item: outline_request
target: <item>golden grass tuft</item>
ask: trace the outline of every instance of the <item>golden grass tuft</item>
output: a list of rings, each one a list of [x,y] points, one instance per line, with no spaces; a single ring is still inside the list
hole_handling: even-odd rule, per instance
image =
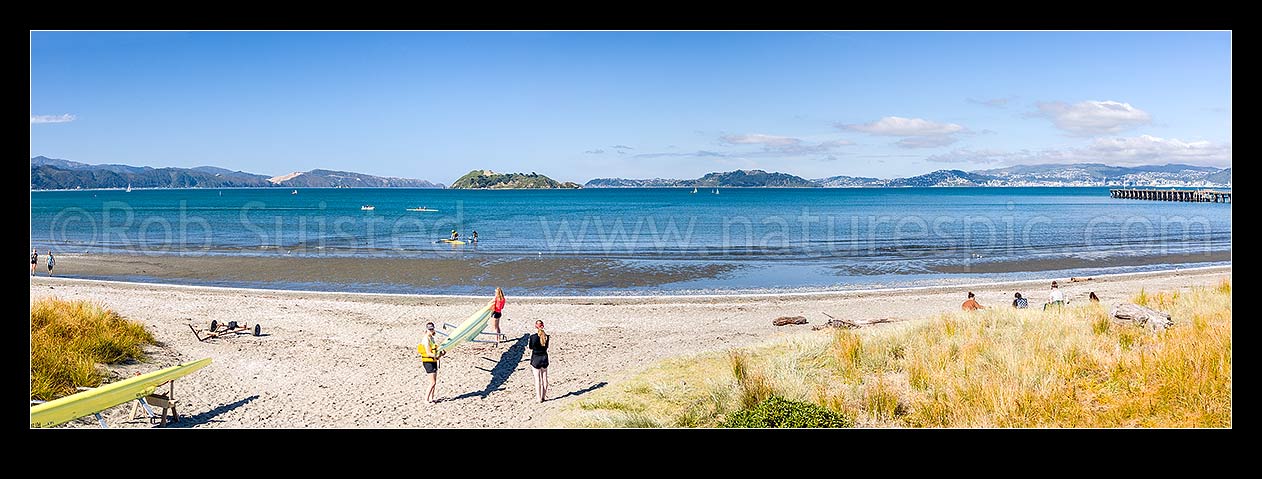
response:
[[[104,376],[96,367],[97,362],[108,364],[143,359],[143,346],[156,342],[140,323],[124,319],[116,313],[97,304],[85,301],[66,301],[54,298],[44,298],[31,303],[31,399],[50,400],[74,393],[79,386],[92,387],[99,386]]]
[[[1161,333],[1112,321],[1105,306],[1097,303],[1075,304],[1047,311],[995,308],[971,313],[951,312],[925,320],[862,330],[808,333],[756,347],[670,360],[628,380],[633,385],[686,376],[689,388],[672,388],[667,397],[647,387],[642,395],[631,386],[598,391],[588,405],[600,400],[612,401],[607,409],[579,411],[596,416],[569,425],[715,427],[729,414],[773,395],[796,401],[809,401],[845,415],[862,427],[1231,427],[1231,287],[1228,279],[1214,287],[1165,292],[1138,291],[1133,302],[1171,313],[1176,325]],[[618,406],[639,401],[646,405],[631,416]]]

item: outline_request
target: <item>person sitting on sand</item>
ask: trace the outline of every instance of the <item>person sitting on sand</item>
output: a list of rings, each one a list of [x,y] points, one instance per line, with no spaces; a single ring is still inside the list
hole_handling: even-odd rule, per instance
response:
[[[491,303],[492,310],[491,325],[496,334],[497,341],[502,341],[504,341],[505,337],[502,333],[499,323],[505,303],[505,297],[501,288],[497,287],[495,291],[495,295]],[[495,344],[498,348],[498,342]]]
[[[962,305],[962,309],[965,311],[974,311],[980,309],[984,309],[984,306],[982,306],[975,300],[975,296],[973,292],[968,292],[966,301]]]
[[[438,351],[438,343],[434,340],[435,330],[434,322],[426,322],[426,332],[422,342],[418,347],[418,351],[421,355],[424,369],[430,380],[430,385],[426,397],[427,402],[432,404],[437,402],[436,395],[436,390],[437,374],[439,363],[439,359],[445,355],[445,351]]]
[[[533,368],[536,381],[537,398],[540,402],[544,402],[547,397],[547,369],[549,364],[547,352],[549,337],[544,329],[544,323],[540,320],[536,320],[535,325],[537,332],[529,337],[529,347],[532,352],[530,362],[532,368]]]
[[[31,255],[31,259],[30,272],[31,276],[35,276],[38,262],[38,253],[37,249],[33,249]]]
[[[1065,303],[1063,293],[1058,287],[1058,282],[1054,280],[1051,284],[1051,292],[1049,298],[1049,302],[1044,305],[1045,311],[1048,307],[1057,306],[1064,306]]]
[[[1100,301],[1099,297],[1094,293],[1096,292],[1090,292],[1089,295],[1089,300],[1092,302],[1097,303]]]
[[[1019,309],[1024,309],[1028,308],[1028,300],[1022,296],[1020,292],[1015,292],[1015,298],[1012,304],[1013,307]]]
[[[48,275],[53,277],[53,269],[55,265],[55,259],[51,250],[48,252],[47,265]]]

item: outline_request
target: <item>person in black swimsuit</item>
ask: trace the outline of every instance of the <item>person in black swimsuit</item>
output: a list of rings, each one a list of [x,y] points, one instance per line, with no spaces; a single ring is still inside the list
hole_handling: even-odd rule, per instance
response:
[[[530,363],[533,369],[536,380],[537,396],[539,402],[544,402],[547,397],[547,368],[549,364],[547,352],[549,338],[547,334],[544,330],[544,323],[540,320],[536,320],[535,325],[537,332],[529,337],[529,347],[531,351],[531,356]]]
[[[35,276],[38,260],[38,254],[37,249],[33,249],[31,256],[31,276]]]

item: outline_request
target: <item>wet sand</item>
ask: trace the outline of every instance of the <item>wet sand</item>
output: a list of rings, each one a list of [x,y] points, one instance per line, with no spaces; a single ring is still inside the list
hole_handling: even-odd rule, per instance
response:
[[[508,298],[501,329],[515,342],[495,349],[469,342],[456,348],[444,359],[439,372],[439,404],[424,403],[425,378],[415,349],[425,321],[457,323],[491,299],[405,295],[303,292],[124,283],[40,277],[31,280],[30,301],[49,296],[96,301],[146,325],[161,343],[146,363],[115,369],[123,376],[209,356],[213,364],[177,382],[176,395],[186,419],[173,427],[283,428],[410,427],[548,427],[556,424],[559,409],[664,358],[749,345],[792,334],[828,334],[808,329],[829,319],[822,313],[859,322],[890,318],[894,321],[916,320],[959,308],[966,291],[973,291],[985,306],[1010,305],[1013,291],[1022,291],[1036,304],[1045,300],[1049,280],[1061,280],[1066,298],[1082,302],[1092,290],[1107,304],[1124,301],[1141,288],[1151,291],[1210,286],[1231,275],[1231,266],[1202,269],[1099,277],[1081,283],[1054,276],[1039,281],[878,291],[734,296],[574,297]],[[553,338],[550,350],[551,401],[535,402],[533,379],[524,342],[534,320],[544,319]],[[198,342],[187,324],[204,327],[212,320],[262,325],[263,335]],[[153,427],[143,420],[127,421],[128,405],[106,411],[110,427]],[[774,317],[804,315],[810,324],[779,327],[770,325]],[[99,427],[93,418],[75,420],[69,427]]]
[[[433,258],[228,256],[106,255],[68,255],[59,255],[55,273],[60,276],[89,278],[203,283],[244,283],[288,289],[314,289],[277,286],[321,284],[327,289],[350,285],[362,291],[365,285],[380,285],[383,289],[397,291],[446,291],[453,285],[482,286],[493,290],[496,285],[512,285],[533,289],[564,287],[577,290],[596,288],[626,288],[652,286],[675,282],[714,277],[740,267],[732,264],[656,264],[652,266],[629,265],[617,260],[596,258],[542,257]]]

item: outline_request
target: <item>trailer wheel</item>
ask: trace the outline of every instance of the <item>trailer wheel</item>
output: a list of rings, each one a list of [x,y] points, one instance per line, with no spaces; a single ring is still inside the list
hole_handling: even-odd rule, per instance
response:
[[[210,331],[212,331],[212,332],[216,330],[218,326],[217,320],[212,320],[210,324]]]
[[[258,324],[256,324],[253,331],[253,335],[257,337],[261,335],[261,326]]]

